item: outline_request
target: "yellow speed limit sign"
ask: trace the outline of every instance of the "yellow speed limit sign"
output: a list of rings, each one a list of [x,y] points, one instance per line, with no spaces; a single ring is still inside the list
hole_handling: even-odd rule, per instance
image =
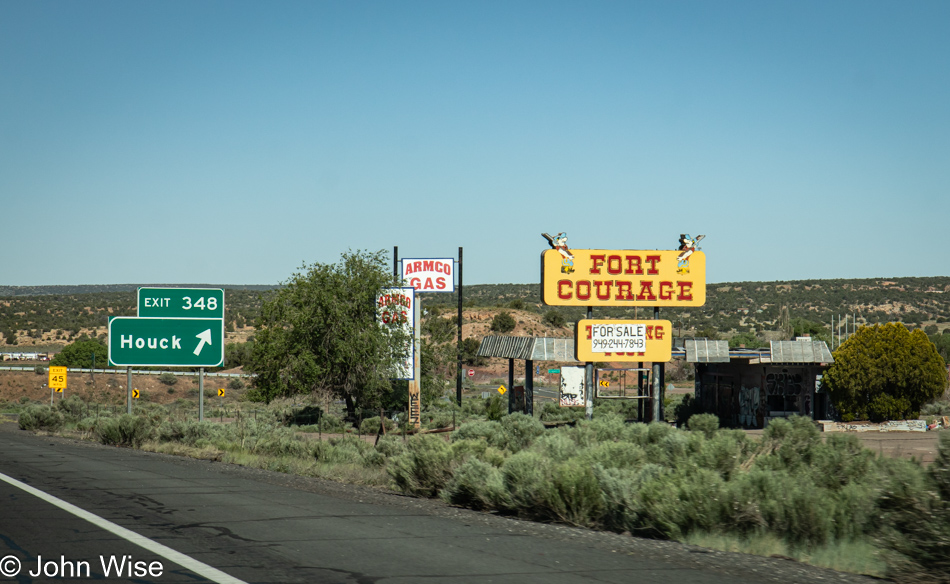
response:
[[[49,387],[59,390],[65,389],[67,385],[67,368],[64,366],[51,366],[49,369]]]

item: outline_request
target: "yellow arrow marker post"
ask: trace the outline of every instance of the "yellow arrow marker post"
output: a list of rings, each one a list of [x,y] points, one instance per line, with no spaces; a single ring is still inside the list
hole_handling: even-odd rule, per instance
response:
[[[218,396],[220,397],[224,397],[225,395],[225,389],[223,388],[219,388],[218,391]]]
[[[140,396],[139,390],[135,389],[134,388],[132,392],[132,396],[134,399],[138,399]]]
[[[601,386],[605,387],[609,387],[610,383],[609,384],[609,380],[602,380],[599,382]]]

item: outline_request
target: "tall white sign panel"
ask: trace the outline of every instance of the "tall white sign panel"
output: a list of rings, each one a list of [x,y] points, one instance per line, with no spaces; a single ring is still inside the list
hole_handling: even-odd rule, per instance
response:
[[[392,378],[410,380],[414,378],[414,365],[413,361],[414,347],[414,318],[415,300],[414,289],[410,287],[384,288],[377,299],[377,311],[380,322],[384,324],[401,323],[410,341],[409,348],[405,356],[396,363]]]
[[[585,407],[585,368],[573,366],[562,366],[560,376],[559,402],[561,407]]]

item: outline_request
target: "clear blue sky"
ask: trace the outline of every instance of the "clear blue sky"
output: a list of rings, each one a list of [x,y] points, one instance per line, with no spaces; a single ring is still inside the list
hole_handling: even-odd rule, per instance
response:
[[[346,249],[399,249],[404,257],[454,257],[463,245],[466,283],[539,282],[539,254],[547,245],[539,233],[567,231],[572,248],[675,249],[679,233],[705,234],[709,281],[947,275],[947,222],[950,217],[950,1],[793,1],[429,2],[389,1],[292,2],[188,1],[0,1],[0,285],[143,283],[272,284],[286,279],[304,262],[334,262]]]

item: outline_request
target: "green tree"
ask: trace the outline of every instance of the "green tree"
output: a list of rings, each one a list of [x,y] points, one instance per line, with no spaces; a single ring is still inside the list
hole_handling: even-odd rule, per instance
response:
[[[729,341],[729,348],[737,348],[741,345],[743,345],[747,348],[758,348],[764,344],[759,340],[755,334],[747,332],[735,334]]]
[[[565,326],[566,322],[564,317],[561,312],[555,309],[551,309],[546,311],[542,319],[548,324],[553,327],[558,328]]]
[[[398,285],[382,252],[351,251],[343,254],[339,263],[305,265],[263,304],[256,325],[255,343],[245,369],[258,374],[248,397],[268,402],[279,396],[332,392],[344,398],[349,416],[354,416],[357,409],[378,407],[384,395],[392,390],[391,378],[396,363],[405,355],[411,336],[395,318],[384,324],[377,316],[377,297],[382,289]]]
[[[494,317],[491,324],[490,329],[496,332],[505,333],[513,331],[516,327],[516,323],[513,317],[508,312],[501,312]]]
[[[92,368],[94,363],[96,368],[103,368],[108,367],[108,349],[105,343],[98,339],[84,336],[65,346],[63,350],[54,357],[50,363],[54,366],[63,366],[75,368]]]
[[[462,356],[464,364],[474,366],[480,366],[484,365],[486,358],[478,356],[478,351],[480,347],[480,340],[474,337],[466,337],[462,343]]]
[[[823,379],[829,390],[832,402],[845,421],[869,419],[875,421],[917,417],[922,405],[939,397],[947,387],[946,365],[933,344],[921,330],[910,331],[899,322],[862,327],[834,352],[835,363],[828,369]]]

